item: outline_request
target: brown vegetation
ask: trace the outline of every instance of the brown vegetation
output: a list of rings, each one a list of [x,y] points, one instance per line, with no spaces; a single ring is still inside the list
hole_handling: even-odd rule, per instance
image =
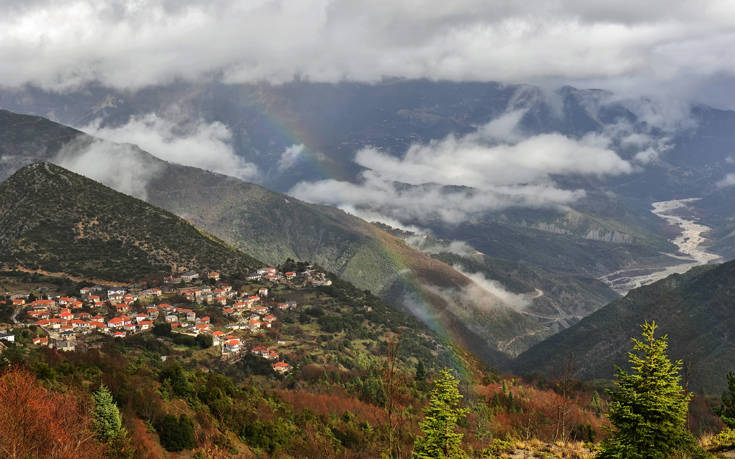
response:
[[[96,458],[102,456],[103,446],[95,440],[87,401],[73,392],[61,393],[54,392],[43,387],[30,371],[19,368],[11,368],[0,377],[0,453],[3,457],[12,458],[38,457],[55,458]]]

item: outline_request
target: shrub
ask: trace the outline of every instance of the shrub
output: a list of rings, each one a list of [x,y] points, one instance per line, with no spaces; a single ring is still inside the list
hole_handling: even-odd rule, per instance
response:
[[[159,434],[161,444],[166,450],[175,452],[193,448],[195,445],[194,426],[192,421],[186,414],[181,414],[178,419],[174,415],[168,414],[161,419],[156,427]]]

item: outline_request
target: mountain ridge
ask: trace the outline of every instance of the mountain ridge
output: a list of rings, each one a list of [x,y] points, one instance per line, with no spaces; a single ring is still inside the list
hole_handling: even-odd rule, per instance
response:
[[[162,274],[193,267],[204,269],[233,271],[252,269],[263,263],[227,245],[222,241],[198,229],[169,212],[114,190],[92,180],[47,162],[38,162],[24,167],[0,184],[0,255],[7,266],[102,279],[110,281],[134,281],[151,274]]]

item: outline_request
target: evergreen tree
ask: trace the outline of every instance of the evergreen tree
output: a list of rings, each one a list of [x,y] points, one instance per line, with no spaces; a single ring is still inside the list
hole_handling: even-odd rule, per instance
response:
[[[109,442],[118,437],[121,431],[122,425],[122,419],[118,408],[114,401],[112,395],[106,386],[102,385],[93,395],[94,403],[95,407],[92,410],[92,414],[95,430],[100,441]]]
[[[666,353],[668,345],[666,335],[658,339],[655,336],[656,324],[647,322],[642,325],[642,340],[632,338],[634,352],[629,352],[630,373],[617,367],[616,389],[610,391],[609,418],[614,428],[613,435],[603,443],[600,457],[631,458],[666,458],[678,451],[694,451],[694,437],[686,430],[686,421],[689,403],[692,395],[684,391],[680,383],[681,361],[671,362]]]
[[[434,384],[430,397],[429,404],[424,410],[425,418],[419,424],[424,436],[418,437],[414,446],[413,457],[422,459],[435,458],[463,458],[467,457],[461,445],[463,434],[456,432],[458,421],[466,415],[467,409],[460,406],[462,397],[458,389],[458,380],[445,368],[440,373]]]
[[[426,378],[426,373],[424,365],[422,360],[419,360],[416,368],[415,379],[416,381],[423,382]]]
[[[601,413],[603,408],[602,406],[602,402],[600,398],[599,393],[595,390],[590,401],[589,406],[598,417]]]
[[[735,372],[731,371],[727,373],[728,389],[722,396],[722,406],[715,409],[715,413],[720,416],[724,424],[731,429],[735,429]]]

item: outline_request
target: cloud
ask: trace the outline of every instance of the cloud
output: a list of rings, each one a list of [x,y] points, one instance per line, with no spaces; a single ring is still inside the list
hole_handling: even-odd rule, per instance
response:
[[[465,242],[456,240],[447,242],[430,239],[426,234],[414,234],[404,238],[407,244],[421,251],[426,254],[432,254],[449,253],[468,258],[482,254]]]
[[[722,179],[717,182],[716,183],[716,187],[721,188],[729,187],[735,185],[735,173],[729,173]]]
[[[700,82],[714,76],[733,77],[735,57],[731,51],[735,35],[735,4],[714,0],[695,2],[655,0],[643,3],[626,0],[615,2],[568,0],[557,1],[491,2],[476,0],[410,2],[387,0],[310,0],[295,2],[272,0],[239,1],[211,0],[154,1],[76,0],[61,3],[49,0],[0,2],[0,84],[14,86],[32,83],[49,88],[64,89],[92,82],[127,89],[184,80],[216,79],[237,84],[261,81],[277,83],[299,78],[315,81],[377,81],[385,77],[425,78],[470,81],[536,82],[544,80],[615,82],[620,86],[648,84],[653,87],[682,80]]]
[[[672,139],[673,131],[664,130],[664,125],[671,125],[684,122],[676,120],[660,120],[661,124],[638,124],[634,126],[627,120],[619,119],[616,123],[607,125],[603,128],[602,135],[613,140],[621,150],[631,155],[632,162],[639,167],[655,163],[671,148],[673,143]],[[653,129],[658,130],[658,134],[652,134]]]
[[[291,168],[297,164],[301,158],[304,151],[305,146],[302,144],[293,144],[284,150],[281,154],[281,156],[278,162],[278,169],[280,173]]]
[[[488,279],[480,272],[472,273],[468,272],[460,265],[454,264],[453,268],[472,280],[475,283],[465,288],[463,294],[471,298],[473,303],[479,304],[483,304],[483,298],[488,296],[488,292],[493,297],[498,299],[502,305],[513,308],[518,311],[522,311],[528,307],[532,302],[534,294],[518,294],[506,290],[500,282],[494,280]]]
[[[116,142],[134,144],[164,160],[217,172],[250,181],[257,179],[258,171],[256,166],[235,154],[231,145],[232,132],[225,125],[219,122],[208,123],[201,120],[175,122],[152,113],[145,115],[132,117],[126,124],[112,127],[102,126],[100,119],[80,129],[94,136]]]
[[[100,182],[120,192],[145,200],[147,196],[146,187],[161,171],[161,167],[142,151],[129,144],[117,144],[101,140],[73,140],[63,147],[52,161],[63,167]]]
[[[416,185],[427,183],[446,185],[466,186],[483,189],[489,186],[507,186],[533,182],[555,174],[617,175],[632,172],[632,166],[609,149],[607,140],[595,134],[576,140],[557,133],[537,135],[518,142],[493,145],[484,144],[480,132],[459,138],[452,135],[440,141],[412,145],[401,159],[372,148],[363,149],[356,154],[355,162],[387,179]]]
[[[567,206],[585,195],[583,190],[562,189],[555,184],[553,177],[561,175],[580,175],[600,177],[630,174],[636,167],[611,150],[612,138],[603,134],[590,134],[580,138],[572,138],[555,133],[526,136],[518,129],[519,111],[512,110],[461,138],[454,135],[424,144],[414,144],[399,158],[373,148],[365,148],[356,153],[354,161],[365,169],[357,183],[334,180],[298,183],[289,193],[304,200],[340,206],[353,210],[368,209],[404,223],[412,221],[425,222],[436,219],[455,224],[487,212],[513,207],[527,207],[534,208]],[[651,161],[647,157],[639,155],[637,161]]]
[[[361,209],[373,209],[373,220],[386,221],[375,216],[379,214],[401,222],[403,227],[408,221],[427,222],[437,219],[454,224],[460,223],[472,217],[489,211],[500,210],[510,207],[526,207],[537,208],[567,205],[586,195],[583,190],[565,190],[557,188],[550,184],[544,185],[520,185],[509,187],[487,187],[482,191],[471,189],[457,191],[438,185],[407,186],[385,180],[371,172],[365,172],[361,183],[353,183],[329,179],[315,182],[301,182],[292,188],[288,193],[304,201],[333,205],[359,216],[366,213]]]

